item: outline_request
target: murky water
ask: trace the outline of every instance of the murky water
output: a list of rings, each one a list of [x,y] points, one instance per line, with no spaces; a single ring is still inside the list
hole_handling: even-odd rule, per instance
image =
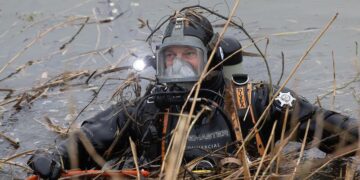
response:
[[[38,0],[26,1],[14,0],[10,1],[0,0],[0,67],[5,69],[0,71],[0,80],[21,68],[20,72],[0,82],[0,89],[13,89],[15,95],[20,94],[40,85],[66,71],[93,71],[104,68],[128,65],[137,58],[133,54],[140,57],[151,54],[151,48],[144,41],[151,31],[146,27],[141,27],[140,19],[148,22],[153,29],[160,19],[185,6],[200,4],[224,15],[228,14],[233,6],[233,1],[201,1],[179,0],[164,1],[156,0],[147,1],[135,0],[95,0],[72,0],[54,1]],[[360,42],[359,4],[358,0],[350,0],[343,2],[332,0],[307,0],[299,2],[282,0],[269,2],[265,0],[252,1],[242,0],[236,13],[236,21],[243,24],[246,30],[255,38],[269,37],[269,43],[266,54],[271,68],[273,82],[277,82],[281,73],[281,51],[285,56],[284,81],[308,47],[328,21],[338,12],[339,16],[308,56],[287,86],[314,102],[317,97],[333,89],[333,57],[336,65],[336,85],[340,87],[353,79],[360,68],[360,55],[356,55],[356,42]],[[53,146],[60,137],[41,124],[46,116],[57,124],[66,127],[71,119],[79,113],[93,98],[94,93],[107,78],[125,78],[130,71],[126,70],[91,79],[88,85],[72,86],[64,90],[65,86],[48,89],[45,95],[29,104],[24,104],[19,112],[11,108],[14,102],[0,107],[0,132],[20,141],[20,146],[17,150],[5,140],[0,137],[0,158],[5,158],[21,152],[38,148]],[[338,90],[335,100],[335,110],[359,118],[360,106],[356,99],[360,99],[360,84],[358,80],[345,88]],[[78,123],[107,107],[112,103],[108,100],[122,81],[112,80],[106,84],[92,104],[84,111],[77,121]],[[242,71],[249,74],[252,80],[268,80],[265,66],[262,59],[255,57],[245,57],[242,67]],[[26,174],[22,169],[5,167],[0,173],[1,179],[23,178]],[[245,46],[250,42],[240,30],[230,28],[226,35],[236,37]],[[329,96],[321,101],[324,107],[331,108],[333,99]],[[141,74],[151,77],[154,75],[154,70],[148,69]],[[24,165],[28,157],[22,157],[13,161]],[[80,78],[70,82],[71,85],[84,82],[87,78]],[[111,22],[105,23],[92,23],[104,20],[120,15]],[[88,22],[74,39],[68,43],[86,21],[89,16]],[[210,20],[215,24],[225,23],[209,15]],[[267,43],[263,41],[258,44],[264,52]],[[1,100],[7,95],[7,91],[0,91]],[[154,46],[158,42],[160,33],[156,35]],[[256,52],[253,46],[245,51]],[[220,33],[221,28],[214,29]],[[60,48],[65,44],[65,48]]]

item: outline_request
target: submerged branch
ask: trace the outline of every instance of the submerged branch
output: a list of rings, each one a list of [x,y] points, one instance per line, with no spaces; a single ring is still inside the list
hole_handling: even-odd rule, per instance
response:
[[[360,81],[360,74],[357,74],[353,79],[345,83],[341,86],[335,88],[335,90],[340,90],[345,88],[352,84],[352,83]],[[334,93],[334,89],[333,89],[322,95],[318,96],[318,100],[317,101],[324,99],[325,97],[329,95]]]
[[[73,35],[71,39],[67,42],[63,44],[60,48],[60,50],[66,49],[64,48],[73,41],[75,40],[76,36],[78,36],[84,27],[87,22],[88,22],[90,18],[88,17],[86,17],[85,23],[83,23],[79,29],[75,34],[76,35]]]

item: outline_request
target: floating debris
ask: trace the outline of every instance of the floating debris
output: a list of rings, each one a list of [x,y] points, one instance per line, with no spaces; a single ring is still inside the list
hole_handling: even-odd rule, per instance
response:
[[[131,1],[130,6],[136,7],[140,5],[140,3],[138,2],[132,2]]]
[[[44,118],[45,122],[41,122],[41,121],[35,119],[36,121],[45,126],[50,130],[59,134],[62,136],[67,136],[66,128],[64,128],[58,125],[54,124],[50,118],[46,116]]]
[[[15,140],[1,132],[0,133],[0,137],[2,137],[6,140],[11,143],[11,145],[15,148],[19,148],[20,147],[20,143],[18,138],[15,139]]]
[[[48,78],[48,72],[44,72],[41,74],[41,78],[44,79]]]

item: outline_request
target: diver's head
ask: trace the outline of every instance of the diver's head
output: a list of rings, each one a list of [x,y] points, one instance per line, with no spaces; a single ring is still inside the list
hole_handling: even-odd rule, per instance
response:
[[[157,52],[157,80],[161,83],[174,84],[188,89],[194,85],[198,80],[208,60],[208,54],[211,50],[208,45],[214,35],[211,23],[203,16],[192,11],[176,15],[172,18],[167,26],[162,43]]]
[[[199,80],[200,76],[203,72],[210,54],[213,50],[215,45],[218,40],[218,35],[214,33],[212,26],[208,19],[198,13],[189,10],[180,12],[172,16],[166,28],[162,42],[162,44],[158,47],[156,56],[157,66],[156,78],[159,83],[164,83],[171,87],[172,86],[182,87],[188,90]],[[202,82],[201,86],[205,89],[209,89],[213,91],[220,91],[224,86],[224,81],[223,66],[232,66],[236,64],[240,64],[242,60],[242,56],[241,52],[234,55],[233,53],[241,48],[240,42],[232,38],[225,38],[220,41],[220,45],[216,48],[214,57],[209,66],[210,69],[216,66]],[[227,57],[231,58],[223,62],[222,62]],[[221,62],[224,64],[217,66]]]

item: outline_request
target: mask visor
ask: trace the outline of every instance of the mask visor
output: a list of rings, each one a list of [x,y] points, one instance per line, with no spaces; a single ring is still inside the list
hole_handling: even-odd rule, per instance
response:
[[[166,83],[173,82],[182,82],[197,81],[204,67],[206,61],[204,59],[204,52],[199,48],[194,47],[186,45],[172,45],[161,48],[158,54],[158,76],[159,80]]]

